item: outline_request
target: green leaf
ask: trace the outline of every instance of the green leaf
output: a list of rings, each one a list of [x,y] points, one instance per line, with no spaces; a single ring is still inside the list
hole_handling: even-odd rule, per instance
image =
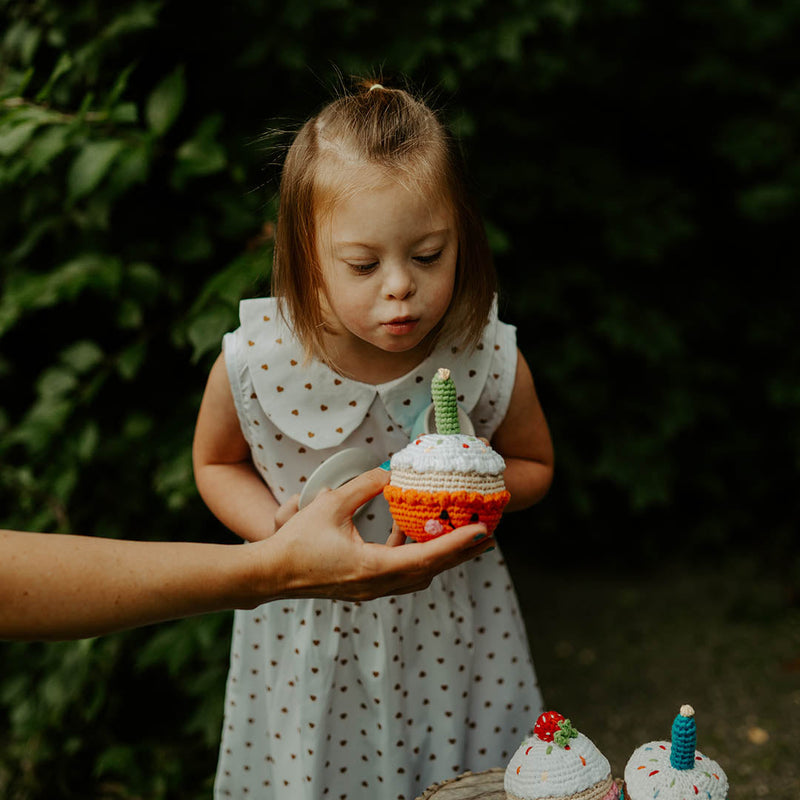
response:
[[[61,352],[61,361],[77,373],[84,373],[96,366],[103,360],[104,356],[102,349],[94,342],[89,340],[81,340],[73,344]]]
[[[67,395],[77,386],[78,381],[73,371],[59,367],[52,367],[43,372],[37,383],[37,390],[39,395],[43,397],[47,396],[56,397]]]
[[[123,350],[117,358],[117,369],[120,375],[123,379],[129,381],[134,379],[146,357],[147,349],[145,342],[136,342]]]
[[[175,259],[182,262],[189,263],[209,259],[214,253],[214,243],[210,229],[205,220],[198,219],[190,224],[187,229],[180,232],[172,246],[172,251]]]
[[[23,95],[34,74],[34,70],[32,67],[22,71],[7,67],[5,70],[0,71],[0,98],[14,98]]]
[[[35,137],[27,151],[26,160],[29,174],[37,174],[42,171],[59,155],[69,147],[69,140],[72,132],[68,127],[60,125],[51,126]]]
[[[135,62],[124,69],[117,78],[106,100],[105,107],[112,110],[117,104],[127,86],[131,74],[136,66]]]
[[[132,290],[136,297],[142,300],[147,301],[155,300],[159,295],[164,283],[164,281],[157,269],[150,264],[145,262],[137,262],[128,266],[126,272],[126,278],[129,283]]]
[[[117,314],[118,325],[122,328],[127,329],[136,329],[141,327],[143,320],[143,315],[141,305],[128,297],[124,297],[119,304]]]
[[[189,500],[195,497],[197,492],[193,476],[192,456],[191,447],[188,446],[176,453],[168,460],[162,462],[156,470],[153,480],[153,485],[158,494],[164,497],[168,508],[176,512],[184,507]]]
[[[30,65],[41,38],[41,29],[32,26],[25,18],[18,20],[9,26],[4,37],[2,45],[7,54],[14,54],[26,66]]]
[[[114,122],[125,124],[132,124],[138,122],[138,109],[135,103],[130,102],[121,103],[113,107],[109,113],[109,119]]]
[[[118,38],[132,33],[136,33],[153,28],[158,24],[158,13],[163,3],[159,2],[136,2],[131,8],[126,10],[115,18],[102,32],[100,38],[107,41]]]
[[[74,200],[89,194],[97,187],[109,170],[114,161],[124,148],[124,142],[117,140],[91,142],[86,144],[71,165],[67,180],[69,197]]]
[[[100,441],[100,433],[98,425],[94,421],[90,421],[84,428],[78,437],[76,443],[76,449],[78,457],[82,462],[89,462],[96,451]]]
[[[491,249],[494,254],[500,255],[509,251],[511,244],[508,235],[495,224],[488,220],[485,223],[487,237]]]
[[[18,262],[24,259],[29,255],[44,236],[59,225],[60,217],[55,216],[45,216],[30,225],[26,230],[23,238],[14,250],[7,254],[6,258],[8,263]],[[0,300],[0,316],[2,316],[2,311],[3,305],[2,300]],[[0,323],[0,334],[2,331],[2,323]]]
[[[39,385],[40,391],[44,390],[39,399],[31,408],[24,420],[8,437],[8,444],[20,443],[25,446],[30,456],[36,456],[45,452],[53,446],[53,442],[60,432],[74,409],[74,401],[64,399],[60,393],[68,390],[68,380],[63,373],[58,376],[53,374],[45,375]],[[58,391],[55,395],[47,393],[51,386]]]
[[[183,65],[180,65],[169,75],[161,81],[148,98],[146,109],[146,118],[150,129],[158,136],[162,136],[171,128],[178,116],[183,106],[186,92],[185,71]]]
[[[36,129],[42,122],[34,120],[30,120],[14,125],[6,125],[0,132],[0,155],[12,155],[17,152],[29,142]]]
[[[212,174],[223,170],[227,163],[227,155],[223,146],[217,142],[216,138],[223,121],[221,115],[215,114],[204,119],[198,127],[192,138],[183,143],[177,150],[177,160],[173,176],[173,182],[178,188],[182,187],[187,178]]]
[[[109,747],[100,753],[94,765],[94,776],[99,777],[105,776],[109,773],[123,775],[129,774],[136,769],[136,757],[134,748],[126,745],[114,745]]]
[[[122,194],[133,186],[146,183],[149,173],[151,152],[146,142],[142,142],[127,149],[119,155],[109,176],[109,184],[116,195]]]
[[[140,439],[148,435],[152,432],[154,425],[154,420],[146,414],[138,411],[131,412],[123,423],[122,432],[125,439],[132,440]]]
[[[69,52],[62,52],[47,82],[35,97],[38,103],[48,98],[57,81],[65,74],[71,70],[73,66],[73,60]]]
[[[229,307],[216,306],[206,310],[192,321],[187,328],[187,336],[193,348],[193,360],[197,361],[207,353],[219,350],[223,334],[234,327],[236,322],[236,313],[235,308]]]
[[[62,301],[70,301],[89,288],[100,290],[103,295],[114,294],[121,280],[122,268],[118,259],[99,253],[86,253],[43,275],[21,273],[5,284],[4,292],[0,297],[0,336],[12,326],[19,317],[34,310],[53,306]]]
[[[763,221],[788,216],[791,212],[795,212],[800,204],[800,192],[793,186],[787,183],[777,182],[757,184],[740,193],[737,199],[739,207],[744,215],[752,220]]]

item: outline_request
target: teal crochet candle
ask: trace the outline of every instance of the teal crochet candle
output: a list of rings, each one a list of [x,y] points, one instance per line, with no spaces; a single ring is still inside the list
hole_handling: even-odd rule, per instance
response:
[[[683,705],[673,723],[671,733],[672,745],[670,760],[672,767],[678,770],[686,770],[693,769],[695,765],[695,756],[697,735],[694,709],[689,705]]]

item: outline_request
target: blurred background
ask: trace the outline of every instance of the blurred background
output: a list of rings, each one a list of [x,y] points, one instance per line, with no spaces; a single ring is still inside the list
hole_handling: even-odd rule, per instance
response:
[[[387,83],[413,85],[439,109],[462,141],[501,277],[501,316],[516,326],[555,439],[558,477],[542,505],[506,519],[498,536],[519,590],[545,698],[606,751],[619,775],[631,750],[646,740],[666,738],[681,702],[697,708],[700,749],[723,763],[736,796],[794,800],[800,795],[800,491],[800,369],[797,223],[800,209],[800,2],[725,1],[648,3],[634,0],[414,0],[372,7],[349,0],[206,4],[175,0],[0,0],[0,527],[132,538],[233,541],[198,500],[191,474],[191,438],[200,396],[223,333],[237,326],[237,301],[267,291],[280,151],[267,131],[291,131],[354,77],[382,73]],[[231,616],[219,614],[71,644],[0,644],[0,795],[5,798],[209,798],[221,722]]]

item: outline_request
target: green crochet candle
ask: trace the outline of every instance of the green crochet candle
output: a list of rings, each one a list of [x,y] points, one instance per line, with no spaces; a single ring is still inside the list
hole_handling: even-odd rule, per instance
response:
[[[431,393],[434,405],[436,433],[418,436],[404,449],[392,456],[390,484],[384,489],[395,522],[406,535],[417,541],[429,540],[470,522],[483,522],[490,532],[494,530],[510,497],[503,480],[504,460],[483,440],[460,432],[456,387],[448,369],[441,367],[431,379]]]
[[[431,391],[434,407],[436,429],[439,434],[452,435],[461,433],[460,425],[458,417],[458,410],[455,384],[450,375],[450,370],[443,368],[439,368],[433,378],[431,384]]]

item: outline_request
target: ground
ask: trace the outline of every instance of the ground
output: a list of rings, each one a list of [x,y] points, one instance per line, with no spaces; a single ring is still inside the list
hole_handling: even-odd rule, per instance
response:
[[[695,707],[699,750],[722,765],[731,783],[730,799],[767,797],[772,800],[800,799],[800,603],[785,570],[766,570],[747,554],[721,561],[710,557],[677,559],[654,566],[622,566],[602,560],[575,564],[564,551],[537,558],[533,547],[525,548],[517,542],[503,547],[519,596],[547,709],[562,712],[608,756],[614,776],[621,776],[628,758],[637,746],[651,740],[669,739],[672,721],[683,703]]]

